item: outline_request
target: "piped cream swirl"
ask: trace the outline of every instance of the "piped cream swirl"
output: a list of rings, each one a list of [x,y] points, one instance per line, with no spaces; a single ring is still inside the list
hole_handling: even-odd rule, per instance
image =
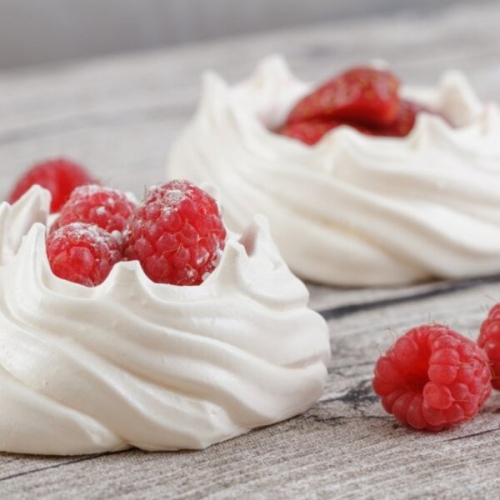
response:
[[[330,354],[327,325],[319,315],[307,308],[308,291],[290,272],[270,238],[265,219],[257,216],[239,239],[230,238],[217,268],[201,286],[181,287],[151,283],[136,261],[118,263],[103,284],[90,289],[55,277],[51,271],[45,254],[45,224],[50,200],[45,191],[36,187],[14,205],[0,204],[0,232],[3,236],[0,272],[0,384],[3,402],[0,406],[0,451],[48,454],[78,454],[120,450],[133,446],[148,450],[199,449],[246,432],[255,427],[271,424],[306,411],[320,396],[326,379],[326,367]],[[21,240],[20,228],[27,232]]]
[[[281,57],[273,57],[264,61],[248,81],[231,88],[214,73],[205,75],[201,103],[195,116],[175,144],[169,160],[168,175],[218,184],[224,201],[225,217],[230,227],[240,231],[252,213],[265,213],[269,219],[274,238],[290,267],[304,278],[334,285],[393,285],[435,278],[458,278],[500,272],[500,113],[496,104],[482,104],[461,73],[445,72],[437,88],[402,88],[403,95],[433,108],[447,119],[421,112],[413,131],[405,138],[387,138],[364,135],[346,126],[333,130],[313,147],[271,132],[282,123],[293,105],[311,87],[292,76]]]

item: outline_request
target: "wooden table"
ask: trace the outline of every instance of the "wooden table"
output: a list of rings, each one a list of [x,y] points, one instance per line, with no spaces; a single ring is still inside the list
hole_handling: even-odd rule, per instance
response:
[[[500,299],[500,277],[481,280],[436,283],[396,289],[339,290],[311,285],[311,305],[328,318],[333,356],[327,386],[321,401],[303,416],[212,447],[202,452],[146,453],[134,450],[113,454],[60,458],[0,454],[0,498],[204,498],[387,498],[391,497],[498,498],[500,482],[500,397],[494,396],[478,419],[455,430],[434,434],[411,432],[385,414],[370,387],[374,361],[392,341],[394,334],[430,319],[446,323],[474,339],[487,309]],[[476,3],[439,12],[424,18],[387,18],[328,25],[212,44],[0,76],[0,148],[1,190],[4,195],[19,172],[36,159],[62,155],[78,159],[103,176],[111,185],[141,194],[143,186],[165,179],[165,157],[174,138],[193,112],[199,96],[201,70],[212,67],[232,82],[247,76],[260,58],[272,52],[284,52],[295,72],[310,80],[320,79],[351,64],[375,58],[386,58],[407,82],[433,84],[444,68],[455,67],[466,71],[482,98],[500,100],[500,5]]]

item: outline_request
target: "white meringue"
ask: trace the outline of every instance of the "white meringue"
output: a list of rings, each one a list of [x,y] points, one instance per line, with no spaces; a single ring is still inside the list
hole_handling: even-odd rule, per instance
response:
[[[0,266],[0,387],[2,394],[0,409],[0,450],[9,452],[68,455],[120,450],[133,446],[148,450],[200,449],[259,427],[286,419],[305,411],[320,397],[326,378],[330,352],[327,324],[319,315],[307,308],[308,292],[304,285],[290,273],[269,236],[265,219],[257,216],[239,239],[229,239],[218,267],[201,286],[181,287],[151,283],[136,261],[118,263],[103,284],[91,289],[57,278],[50,270],[45,251],[45,227],[50,199],[43,189],[35,187],[14,205],[0,204],[1,261]]]
[[[303,278],[334,285],[395,285],[435,278],[459,278],[500,272],[500,112],[495,104],[482,105],[461,73],[445,73],[436,89],[402,88],[403,95],[434,108],[459,128],[453,128],[439,116],[421,113],[411,134],[404,138],[371,137],[348,127],[335,128],[313,147],[269,131],[282,124],[293,104],[311,88],[291,75],[282,58],[274,56],[264,61],[249,80],[231,88],[213,73],[205,75],[201,102],[197,113],[174,145],[167,169],[168,177],[186,178],[196,182],[208,181],[218,185],[224,200],[225,220],[237,232],[254,213],[264,213],[269,218],[273,236],[289,266]]]

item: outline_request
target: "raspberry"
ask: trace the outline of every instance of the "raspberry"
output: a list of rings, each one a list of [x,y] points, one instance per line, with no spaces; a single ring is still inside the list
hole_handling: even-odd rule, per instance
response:
[[[372,132],[374,135],[391,137],[406,137],[411,131],[415,123],[417,115],[421,112],[424,112],[432,114],[437,114],[425,107],[412,101],[404,100],[400,100],[400,106],[396,120],[392,123],[388,125],[379,127],[373,127]]]
[[[367,67],[357,67],[349,70],[325,83],[298,102],[289,115],[287,120],[288,124],[316,119],[327,120],[340,120],[344,122],[351,122],[363,125],[369,125],[381,126],[392,123],[396,119],[399,107],[398,89],[400,84],[398,78],[388,71]]]
[[[376,363],[373,387],[375,391],[381,398],[386,411],[393,414],[397,420],[414,428],[437,431],[445,429],[473,418],[483,406],[491,391],[491,375],[487,359],[483,351],[473,342],[443,325],[436,324],[417,327],[412,329],[398,339]]]
[[[45,188],[51,192],[52,198],[50,209],[51,213],[57,212],[69,197],[73,189],[81,185],[96,182],[87,171],[81,166],[67,159],[55,159],[36,164],[25,173],[17,182],[8,197],[9,203],[13,203],[23,195],[32,186],[37,184]]]
[[[57,276],[63,279],[87,286],[96,286],[103,282],[108,275],[115,263],[121,260],[122,254],[120,245],[110,233],[92,224],[78,223],[73,223],[62,227],[49,235],[46,242],[47,255],[52,272]]]
[[[125,194],[111,188],[91,184],[89,185],[81,186],[74,189],[67,202],[63,205],[56,223],[56,227],[60,227],[75,222],[81,222],[94,224],[109,232],[117,231],[122,232],[125,228],[127,222],[136,207],[135,203],[128,199]]]
[[[343,125],[348,125],[367,135],[373,135],[372,131],[366,127],[341,122],[333,120],[328,121],[322,120],[310,120],[308,121],[286,124],[279,130],[280,134],[299,140],[305,144],[312,145],[316,143],[329,131]]]
[[[330,130],[339,126],[339,122],[320,120],[312,120],[308,121],[286,124],[279,130],[280,134],[299,140],[305,144],[312,145],[316,143]]]
[[[373,125],[369,126],[346,121],[330,120],[322,120],[316,119],[300,122],[285,124],[279,131],[280,134],[297,139],[309,145],[312,145],[319,141],[327,132],[342,125],[346,125],[351,127],[366,135],[392,137],[406,137],[411,131],[415,123],[417,115],[422,112],[438,115],[438,114],[423,106],[414,102],[406,100],[401,100],[399,110],[396,118],[392,123],[381,126],[377,126]]]
[[[491,364],[492,374],[492,379],[491,383],[494,389],[500,390],[500,304],[496,304],[490,311],[486,320],[482,323],[478,340],[478,345],[483,348]]]
[[[201,283],[206,275],[214,269],[218,258],[225,244],[226,233],[216,201],[205,192],[187,181],[175,180],[149,189],[146,193],[144,201],[140,204],[130,219],[125,240],[125,257],[130,260],[139,260],[146,275],[154,282],[181,285],[196,285]]]
[[[309,145],[315,144],[329,131],[342,125],[347,125],[366,135],[394,137],[405,137],[410,133],[420,112],[436,113],[417,103],[400,98],[398,94],[400,82],[391,72],[367,67],[357,67],[349,70],[325,83],[297,103],[290,113],[285,124],[278,133],[297,139]]]

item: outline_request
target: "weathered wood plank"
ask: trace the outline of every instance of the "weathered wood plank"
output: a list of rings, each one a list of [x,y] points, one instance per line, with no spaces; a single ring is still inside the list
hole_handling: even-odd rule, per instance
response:
[[[484,283],[495,283],[500,281],[500,276],[492,276],[485,278],[475,278],[460,280],[448,280],[417,284],[405,287],[369,288],[362,288],[344,289],[306,283],[310,291],[310,307],[318,311],[327,319],[337,318],[354,312],[410,301],[420,300],[429,297],[455,293],[457,291],[474,288]]]

